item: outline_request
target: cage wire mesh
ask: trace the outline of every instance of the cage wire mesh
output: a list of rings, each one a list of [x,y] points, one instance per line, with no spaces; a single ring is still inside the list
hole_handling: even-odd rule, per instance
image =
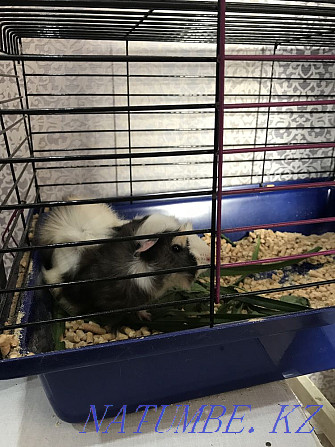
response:
[[[221,41],[217,42],[218,5],[215,1],[133,2],[101,1],[94,2],[8,2],[0,7],[2,32],[1,75],[1,176],[2,279],[1,320],[3,325],[10,315],[13,324],[23,297],[16,292],[17,304],[12,305],[21,258],[26,249],[31,256],[30,228],[33,209],[43,212],[43,207],[59,202],[67,193],[106,201],[110,198],[166,197],[217,194],[214,172],[218,153],[217,140],[219,107],[224,108],[223,159],[222,186],[231,191],[240,186],[257,185],[261,188],[276,182],[320,179],[315,184],[333,185],[335,165],[334,148],[334,34],[335,10],[331,2],[263,1],[221,2],[220,32],[225,38],[225,54]],[[224,61],[224,104],[218,100],[218,90],[223,87],[217,71],[217,53],[219,47],[221,67]]]

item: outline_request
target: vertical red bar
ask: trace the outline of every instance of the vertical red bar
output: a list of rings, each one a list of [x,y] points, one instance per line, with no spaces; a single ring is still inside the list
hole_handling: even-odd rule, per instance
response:
[[[220,276],[221,254],[221,220],[222,198],[222,186],[223,164],[223,152],[224,120],[224,91],[225,69],[225,10],[226,4],[225,0],[219,0],[218,7],[218,15],[220,36],[219,37],[218,62],[219,66],[218,99],[218,104],[215,105],[218,109],[218,163],[217,202],[217,208],[216,255],[216,303],[219,303],[220,297]]]

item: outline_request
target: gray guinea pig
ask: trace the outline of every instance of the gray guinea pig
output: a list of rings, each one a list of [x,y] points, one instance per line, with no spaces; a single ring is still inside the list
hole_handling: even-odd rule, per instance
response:
[[[136,239],[136,236],[192,230],[191,223],[182,224],[174,217],[158,214],[154,214],[143,217],[137,217],[129,221],[121,219],[110,207],[104,204],[94,204],[90,205],[74,205],[53,208],[40,227],[39,240],[40,244],[50,244],[83,241],[106,238],[116,238],[134,236],[134,240],[109,242],[85,246],[41,250],[43,282],[47,284],[94,279],[109,277],[115,278],[130,275],[150,273],[160,270],[186,267],[185,271],[173,273],[108,281],[101,281],[51,289],[52,293],[66,311],[72,315],[110,310],[143,305],[161,296],[169,289],[176,286],[188,290],[199,272],[194,267],[203,264],[208,264],[210,260],[210,250],[206,243],[196,235],[180,235],[174,236],[167,234],[155,237]],[[145,310],[140,316],[147,317]]]

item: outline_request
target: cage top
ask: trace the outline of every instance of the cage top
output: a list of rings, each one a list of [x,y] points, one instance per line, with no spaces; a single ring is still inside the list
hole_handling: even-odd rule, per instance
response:
[[[2,51],[9,53],[18,52],[20,38],[50,38],[73,39],[149,41],[216,43],[218,6],[218,1],[177,0],[173,1],[84,0],[18,0],[16,1],[0,1],[1,32],[2,38]],[[225,29],[226,42],[236,44],[335,46],[335,6],[333,1],[327,0],[320,2],[304,2],[292,0],[253,1],[245,0],[235,2],[229,1],[220,3],[226,10],[226,23],[221,25],[221,30]]]

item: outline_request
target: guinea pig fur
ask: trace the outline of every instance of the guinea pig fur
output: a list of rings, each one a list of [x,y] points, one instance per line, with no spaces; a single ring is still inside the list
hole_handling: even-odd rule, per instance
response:
[[[150,273],[160,270],[191,267],[182,272],[108,281],[91,282],[60,288],[51,289],[54,296],[68,313],[75,315],[80,313],[101,311],[143,305],[163,295],[165,291],[173,287],[189,288],[197,275],[195,266],[209,262],[210,250],[206,243],[195,235],[180,235],[175,236],[164,234],[160,236],[128,241],[113,241],[86,246],[57,248],[49,251],[42,250],[42,271],[43,279],[46,284],[94,279],[109,277],[113,278]],[[110,208],[102,203],[92,205],[76,205],[54,208],[41,226],[39,240],[44,244],[82,241],[106,238],[115,238],[163,233],[192,230],[191,224],[182,224],[174,217],[157,214],[136,218],[130,221],[123,220]]]

